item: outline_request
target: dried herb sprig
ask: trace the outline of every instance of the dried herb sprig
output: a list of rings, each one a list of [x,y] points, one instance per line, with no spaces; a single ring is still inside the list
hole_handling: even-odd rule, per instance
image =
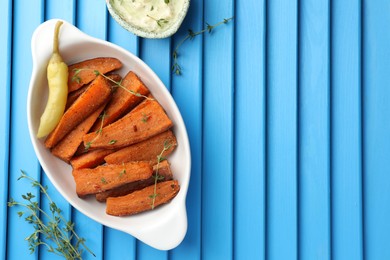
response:
[[[38,247],[43,246],[50,252],[68,259],[82,259],[82,255],[85,250],[95,257],[94,253],[85,245],[85,239],[78,236],[74,229],[74,223],[68,221],[63,217],[62,212],[48,194],[48,187],[40,184],[41,183],[29,176],[23,171],[21,171],[21,175],[18,179],[26,179],[30,181],[33,187],[38,187],[41,194],[44,194],[48,200],[49,204],[49,212],[46,212],[40,208],[38,202],[33,199],[37,197],[29,192],[21,196],[25,202],[19,202],[12,199],[8,202],[8,207],[22,207],[26,209],[26,211],[20,211],[17,213],[19,217],[25,216],[25,220],[34,227],[34,232],[24,239],[28,242],[30,253],[34,253]],[[42,221],[42,217],[47,218],[47,222]]]
[[[213,25],[211,25],[208,23],[206,23],[206,28],[200,31],[196,32],[195,32],[191,29],[188,30],[188,34],[178,43],[174,50],[172,54],[173,59],[172,72],[177,75],[181,75],[182,73],[182,69],[178,62],[178,58],[179,54],[178,50],[184,43],[186,41],[189,39],[191,40],[195,38],[196,36],[204,33],[207,32],[211,34],[214,29],[219,26],[227,23],[235,17],[229,17],[231,18],[226,18],[219,22]]]
[[[87,70],[93,71],[96,76],[101,75],[101,76],[115,84],[116,86],[121,88],[133,95],[138,97],[142,97],[149,100],[154,100],[154,99],[141,94],[132,90],[130,90],[125,87],[121,84],[121,81],[116,81],[97,70],[90,69],[86,68],[74,68],[73,71],[75,72],[71,80],[74,81],[79,82],[80,80],[80,78],[78,74],[82,71]]]
[[[157,182],[163,180],[165,176],[159,175],[159,167],[161,162],[166,159],[163,155],[163,153],[169,149],[172,145],[167,140],[164,142],[164,146],[163,149],[157,157],[157,164],[155,174],[153,175],[154,181],[154,190],[153,194],[149,196],[152,200],[151,205],[151,209],[154,209],[155,205],[155,200],[158,195],[157,192]]]

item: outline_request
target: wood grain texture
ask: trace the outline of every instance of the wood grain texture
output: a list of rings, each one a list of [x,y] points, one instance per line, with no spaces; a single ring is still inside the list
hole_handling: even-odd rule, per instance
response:
[[[331,188],[332,194],[332,259],[350,259],[363,260],[363,252],[362,179],[362,160],[361,101],[361,2],[357,1],[333,1],[331,9],[332,16],[331,27],[331,84],[332,88],[331,99],[332,106],[331,111],[331,146],[332,162],[331,166],[332,178]]]
[[[331,242],[330,195],[330,58],[330,1],[321,1],[305,0],[300,2],[300,26],[299,73],[300,80],[299,91],[299,253],[300,259],[330,259]]]
[[[389,193],[390,189],[390,166],[389,162],[390,148],[390,122],[389,118],[390,112],[390,75],[389,71],[390,65],[390,31],[382,25],[390,24],[390,15],[389,17],[390,2],[383,0],[381,1],[363,1],[363,86],[362,95],[363,117],[363,170],[364,178],[363,182],[364,192],[364,258],[376,260],[383,259],[390,259],[390,249],[389,245],[390,237],[390,197]]]
[[[235,74],[235,119],[234,130],[235,134],[234,177],[234,259],[265,259],[265,234],[266,228],[265,224],[266,208],[266,167],[265,162],[266,156],[265,152],[266,146],[266,98],[266,63],[266,5],[265,1],[255,1],[238,1],[236,5],[235,26],[236,33],[235,60],[236,69]],[[256,33],[246,29],[248,27],[252,28]]]
[[[11,81],[12,35],[12,18],[13,14],[12,9],[12,1],[10,0],[4,2],[4,4],[0,10],[0,35],[3,35],[4,40],[0,41],[0,66],[0,78],[3,79],[3,87],[0,88],[0,134],[1,138],[0,155],[0,170],[3,174],[0,180],[0,220],[0,258],[4,260],[6,256],[7,240],[7,219],[8,184],[9,157],[10,155],[9,151],[10,125],[10,111],[11,102],[10,98],[11,88]]]
[[[202,170],[202,119],[203,67],[203,40],[203,36],[201,35],[190,41],[186,42],[179,50],[179,64],[181,65],[183,74],[179,76],[172,75],[172,79],[171,92],[176,102],[183,117],[187,130],[190,141],[191,155],[191,176],[187,198],[188,230],[184,240],[176,249],[169,251],[169,259],[174,260],[179,260],[183,259],[194,260],[200,259],[201,255],[201,225],[202,221],[201,214]],[[172,39],[172,50],[188,33],[189,28],[198,31],[202,29],[204,25],[203,20],[203,0],[192,0],[187,17],[180,29]]]
[[[297,1],[284,1],[279,0],[267,2],[267,109],[267,189],[267,216],[266,258],[271,260],[284,259],[297,259],[298,254],[297,227],[298,210],[297,205],[297,144],[297,126],[298,106],[297,102],[298,88],[298,5]]]
[[[0,259],[62,259],[42,249],[30,256],[25,238],[34,229],[16,214],[19,209],[5,207],[9,198],[19,199],[21,194],[34,190],[27,181],[15,181],[22,169],[48,187],[50,194],[62,210],[65,217],[76,223],[76,231],[87,240],[87,245],[96,253],[96,258],[85,253],[85,259],[165,260],[198,259],[334,259],[375,260],[390,259],[390,180],[388,159],[390,152],[390,75],[390,29],[390,5],[389,1],[331,0],[250,0],[242,1],[192,0],[189,12],[180,30],[171,38],[159,40],[141,39],[124,30],[108,14],[105,1],[83,0],[48,0],[16,1],[5,0],[0,11],[0,77],[3,83],[0,88],[0,168],[4,172],[0,186]],[[100,225],[72,208],[55,189],[40,168],[29,139],[26,116],[26,100],[31,69],[30,39],[33,31],[41,22],[53,18],[60,18],[72,23],[88,34],[117,44],[142,58],[156,73],[171,92],[183,116],[191,143],[192,162],[191,177],[187,200],[188,232],[182,244],[169,252],[156,250],[129,235]],[[173,76],[171,70],[173,49],[191,29],[196,31],[232,16],[234,21],[186,42],[179,50],[179,62],[182,67],[182,76]],[[38,198],[43,208],[47,210],[47,199]]]
[[[232,159],[234,155],[233,138],[234,133],[233,129],[234,123],[233,119],[234,111],[234,66],[233,62],[234,48],[234,22],[225,25],[204,36],[203,93],[203,159],[202,198],[202,259],[232,259],[233,255],[233,165]],[[228,0],[222,5],[216,1],[204,1],[204,20],[211,24],[215,24],[225,18],[233,17],[234,12],[234,1]]]
[[[30,40],[35,29],[44,19],[43,4],[43,0],[35,0],[33,1],[13,1],[13,37],[12,67],[11,100],[11,114],[9,149],[8,192],[8,197],[19,201],[22,200],[21,195],[27,192],[32,192],[37,195],[37,201],[39,201],[39,195],[36,188],[32,188],[30,183],[26,180],[16,181],[21,174],[19,170],[23,170],[36,180],[40,180],[40,168],[30,141],[29,136],[26,115],[26,102],[32,64],[30,49]],[[17,212],[22,209],[14,207],[8,209],[7,224],[7,259],[35,259],[38,255],[38,251],[32,254],[29,254],[27,243],[23,243],[25,238],[33,232],[33,227],[27,223],[24,219],[17,216]]]

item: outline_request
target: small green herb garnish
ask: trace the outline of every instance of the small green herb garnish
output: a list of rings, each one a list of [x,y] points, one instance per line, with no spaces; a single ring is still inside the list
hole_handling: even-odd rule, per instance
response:
[[[88,151],[92,143],[93,142],[87,142],[84,148],[87,152]]]
[[[81,79],[78,75],[81,71],[81,69],[76,69],[76,68],[72,71],[75,71],[74,75],[73,75],[71,80],[73,81],[71,82],[77,81],[75,82],[80,83]]]
[[[48,200],[49,206],[49,212],[44,211],[39,205],[35,195],[29,192],[22,196],[24,202],[19,202],[12,199],[12,197],[8,203],[8,207],[22,207],[26,209],[26,211],[20,211],[17,213],[19,217],[26,216],[25,219],[28,223],[33,225],[34,229],[33,233],[24,239],[28,242],[30,253],[34,253],[36,249],[42,246],[46,247],[47,251],[63,257],[67,259],[82,259],[83,248],[92,255],[95,256],[93,252],[85,245],[85,239],[78,236],[75,230],[75,224],[70,221],[67,221],[63,216],[61,210],[51,198],[47,191],[49,187],[40,185],[40,182],[29,176],[23,171],[21,171],[21,175],[18,179],[26,179],[30,181],[33,187],[38,187],[40,193],[45,195]],[[43,236],[46,240],[41,240]],[[43,217],[45,218],[45,222],[43,221]]]
[[[151,205],[151,209],[154,209],[155,205],[155,200],[158,195],[157,192],[157,182],[164,179],[164,176],[160,175],[159,174],[159,170],[160,164],[164,159],[165,161],[165,157],[163,157],[163,153],[167,151],[167,150],[171,148],[172,144],[171,145],[167,139],[164,143],[164,145],[163,149],[157,157],[157,164],[156,168],[155,173],[153,176],[154,180],[154,190],[153,194],[149,195],[149,199],[150,197],[152,200]]]
[[[76,79],[80,80],[79,76],[78,75],[81,71],[86,70],[92,70],[95,75],[100,75],[106,79],[114,83],[116,86],[121,88],[133,95],[138,97],[142,97],[149,100],[155,100],[152,98],[150,98],[137,92],[128,89],[121,84],[122,82],[123,81],[118,81],[120,82],[114,80],[102,73],[97,70],[90,69],[86,68],[76,68],[72,70],[76,72],[72,78],[72,81],[78,80]]]
[[[169,4],[170,0],[164,0],[165,4]]]
[[[103,184],[107,184],[107,182],[105,178],[103,177],[102,176],[101,181]]]
[[[115,144],[117,141],[118,140],[113,140],[115,139],[111,140],[110,140],[108,144],[111,145]]]
[[[150,116],[149,116],[144,113],[142,113],[142,117],[141,120],[144,124],[145,123],[149,120]]]
[[[102,129],[104,124],[104,120],[107,116],[105,109],[101,115],[99,115],[100,120],[101,118],[101,123],[99,129],[94,132],[97,134],[94,138],[94,139],[86,143],[85,147],[83,148],[87,151],[89,150],[93,142],[99,138],[102,132]]]
[[[156,21],[156,22],[159,27],[163,27],[165,24],[169,23],[169,21],[163,18],[159,19],[153,18],[152,16],[148,15],[146,16],[150,18],[155,21]]]
[[[119,175],[119,178],[122,178],[123,175],[126,174],[125,164],[122,162],[122,166],[123,168]]]
[[[188,30],[188,34],[183,38],[183,40],[178,43],[174,50],[172,54],[173,59],[172,72],[177,75],[181,75],[182,73],[182,69],[180,65],[178,63],[178,59],[179,53],[178,51],[185,41],[189,39],[191,40],[195,38],[196,36],[204,33],[207,32],[211,34],[213,30],[217,27],[221,25],[226,24],[231,20],[234,18],[232,17],[230,18],[224,19],[220,22],[213,25],[206,23],[206,28],[200,31],[196,32],[195,32],[191,29]]]

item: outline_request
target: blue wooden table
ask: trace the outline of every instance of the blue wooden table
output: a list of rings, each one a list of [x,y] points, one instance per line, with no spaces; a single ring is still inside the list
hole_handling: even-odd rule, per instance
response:
[[[86,239],[97,258],[85,254],[85,259],[265,259],[274,260],[298,259],[383,260],[390,259],[390,0],[192,0],[188,16],[177,34],[165,40],[151,40],[138,38],[124,30],[109,16],[103,0],[1,0],[0,17],[0,167],[2,171],[0,185],[0,259],[57,259],[54,255],[41,249],[30,256],[25,238],[33,228],[18,217],[16,208],[6,208],[7,201],[29,191],[34,191],[27,182],[17,181],[21,169],[48,186],[50,194],[63,210],[66,217],[75,222],[77,232]],[[187,203],[189,225],[186,238],[178,248],[167,252],[156,250],[123,233],[105,227],[89,219],[74,209],[58,194],[41,169],[29,139],[26,115],[26,100],[31,70],[30,40],[33,30],[41,23],[50,18],[61,18],[74,24],[88,34],[118,44],[141,58],[155,71],[172,93],[184,118],[190,138],[193,165]],[[206,22],[212,24],[233,16],[234,20],[212,32],[185,43],[180,49],[179,58],[183,74],[177,77],[171,73],[172,51],[191,27],[194,31],[202,29]],[[47,209],[47,200],[41,197],[40,204]]]

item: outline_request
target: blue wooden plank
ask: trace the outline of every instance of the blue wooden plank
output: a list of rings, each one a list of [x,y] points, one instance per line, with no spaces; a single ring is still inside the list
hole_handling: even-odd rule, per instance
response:
[[[170,63],[171,54],[170,50],[171,42],[171,38],[164,39],[140,39],[140,57],[159,77],[168,89],[169,91],[170,89],[171,70]]]
[[[236,99],[235,124],[235,160],[234,215],[234,259],[265,259],[265,206],[266,202],[265,193],[266,188],[265,181],[265,118],[266,114],[265,85],[265,20],[266,10],[265,1],[252,0],[254,1],[238,1],[236,5],[236,64],[235,95]]]
[[[106,39],[107,33],[107,16],[108,16],[104,1],[84,0],[79,0],[77,3],[76,24],[79,29],[92,36],[102,39]],[[85,254],[85,259],[103,259],[103,226],[100,224],[90,219],[76,210],[73,210],[72,220],[77,224],[76,230],[80,235],[86,239],[91,250],[95,253],[96,258],[89,254]]]
[[[267,194],[267,226],[266,249],[267,259],[297,259],[297,210],[297,109],[298,76],[297,61],[298,40],[297,7],[297,1],[277,1],[268,1],[267,12],[267,94]]]
[[[11,50],[12,40],[12,1],[5,1],[5,2],[0,11],[0,35],[2,35],[4,40],[0,41],[0,61],[0,78],[3,79],[3,86],[0,90],[0,134],[1,138],[0,155],[0,168],[3,173],[0,183],[0,220],[0,258],[4,260],[6,256],[7,240],[7,212],[8,190],[8,181],[9,159],[10,108],[11,72],[11,58],[12,54]]]
[[[13,1],[13,45],[12,68],[11,110],[10,139],[9,184],[9,197],[19,201],[21,199],[21,195],[27,192],[32,192],[38,195],[37,199],[39,200],[39,195],[36,188],[32,188],[30,183],[26,180],[16,181],[20,174],[20,169],[25,170],[29,175],[38,180],[40,177],[40,168],[31,144],[29,137],[26,114],[26,104],[30,75],[32,67],[30,41],[33,32],[38,25],[42,22],[44,17],[42,0],[37,0],[33,1]],[[8,210],[7,255],[7,259],[35,259],[38,255],[38,251],[34,254],[29,254],[27,242],[23,239],[33,232],[33,227],[21,218],[17,218],[17,212],[20,208],[12,208]]]
[[[233,145],[234,81],[234,21],[215,29],[211,34],[204,37],[204,64],[203,71],[204,75],[203,82],[203,166],[202,193],[202,259],[232,259],[233,255],[233,161],[234,149]],[[210,24],[214,24],[224,19],[234,16],[234,1],[230,0],[221,5],[218,1],[204,1],[204,20]]]
[[[364,227],[365,259],[375,260],[384,259],[390,259],[390,249],[389,245],[390,237],[390,205],[389,201],[390,181],[390,166],[389,162],[390,148],[390,122],[389,118],[390,112],[390,75],[389,71],[390,65],[390,32],[385,26],[390,23],[389,9],[389,1],[383,0],[376,1],[363,1],[363,86],[362,93],[363,115],[363,145],[364,149],[363,160],[364,164],[363,167],[364,179],[363,184],[364,204]]]
[[[332,20],[331,71],[332,79],[331,84],[332,88],[331,101],[332,106],[331,123],[332,142],[331,146],[332,160],[332,259],[354,259],[359,260],[363,259],[363,236],[362,213],[362,172],[361,153],[362,149],[361,136],[361,43],[361,25],[360,20],[361,4],[359,0],[352,1],[333,1],[332,6]]]
[[[136,259],[136,239],[129,235],[120,231],[116,230],[106,227],[104,227],[104,259],[121,259],[125,260],[129,259]],[[115,22],[111,16],[109,16],[108,21],[108,40],[126,49],[136,55],[138,55],[138,38],[121,27]]]
[[[171,74],[170,67],[170,52],[171,38],[158,40],[152,39],[144,39],[140,40],[140,57],[159,77],[166,86],[169,91],[170,89],[170,78]],[[153,248],[140,241],[137,241],[137,259],[141,260],[144,259],[146,260],[151,259],[168,259],[168,251],[161,251]]]
[[[64,1],[46,1],[45,6],[45,20],[53,19],[57,18],[62,19],[71,23],[75,23],[75,0],[68,0]],[[42,185],[48,187],[48,191],[52,200],[53,200],[62,211],[62,215],[68,220],[71,220],[72,214],[72,208],[66,200],[57,191],[43,171],[42,170],[41,181]],[[59,256],[45,250],[39,250],[39,259],[63,259]],[[49,204],[48,199],[44,196],[42,196],[40,201],[42,209],[46,211],[46,212],[50,212]]]
[[[330,259],[331,254],[330,229],[330,143],[330,47],[330,5],[329,1],[305,0],[300,2],[300,7],[299,70],[300,83],[299,90],[299,167],[300,171],[299,178],[299,255],[300,259]]]
[[[129,32],[123,28],[110,16],[108,16],[108,39],[109,41],[118,45],[124,48],[129,51],[135,55],[139,56],[139,38],[133,34]]]
[[[190,260],[196,260],[201,258],[201,205],[202,157],[202,79],[203,72],[202,67],[202,34],[191,41],[185,43],[179,50],[179,64],[181,65],[183,74],[180,76],[172,76],[172,93],[183,117],[187,130],[191,146],[191,157],[192,161],[191,176],[187,198],[186,202],[187,206],[188,228],[186,236],[183,242],[176,248],[170,252],[169,259],[174,260],[179,260],[183,259]],[[187,17],[178,33],[173,37],[173,42],[172,47],[175,48],[179,43],[188,33],[189,28],[199,32],[203,27],[203,0],[192,1]]]

